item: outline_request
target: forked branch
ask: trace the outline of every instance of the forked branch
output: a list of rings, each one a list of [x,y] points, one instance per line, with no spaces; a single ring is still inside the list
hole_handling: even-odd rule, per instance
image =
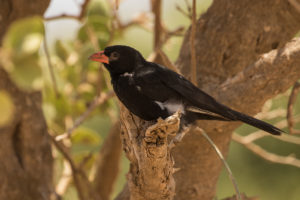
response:
[[[130,199],[141,200],[164,199],[169,200],[173,199],[175,192],[175,184],[173,174],[175,171],[173,167],[174,162],[170,152],[174,143],[178,142],[182,137],[174,137],[178,131],[180,122],[180,114],[178,112],[164,120],[161,119],[155,124],[148,122],[142,120],[132,114],[125,108],[121,104],[121,118],[122,128],[121,139],[123,143],[123,148],[127,157],[130,161],[130,169],[127,178],[130,195]]]

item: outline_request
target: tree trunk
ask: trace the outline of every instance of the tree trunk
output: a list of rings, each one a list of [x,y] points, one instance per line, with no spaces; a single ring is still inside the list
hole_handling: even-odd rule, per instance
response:
[[[53,192],[52,180],[53,176],[52,171],[52,167],[53,161],[51,151],[50,140],[47,134],[47,128],[41,107],[42,98],[40,92],[26,92],[19,90],[10,79],[8,74],[0,67],[0,91],[5,93],[12,102],[14,106],[13,115],[10,122],[0,127],[0,178],[1,182],[0,187],[0,199],[18,200],[22,199],[26,200],[39,199],[50,199]],[[42,15],[49,4],[49,0],[36,1],[20,0],[11,0],[7,1],[0,1],[0,42],[2,38],[9,26],[14,20],[32,15]]]
[[[265,101],[286,90],[300,77],[299,60],[299,41],[295,41],[285,46],[286,42],[296,34],[300,27],[300,15],[288,1],[280,0],[275,1],[271,0],[245,0],[241,1],[227,0],[215,1],[205,14],[201,16],[197,23],[195,43],[197,59],[198,86],[212,95],[219,101],[235,109],[251,115],[259,112]],[[199,134],[192,132],[185,137],[183,141],[173,152],[175,160],[175,166],[182,169],[175,174],[176,185],[181,186],[176,188],[176,194],[175,199],[191,199],[211,200],[215,195],[217,181],[223,165],[214,151],[203,137]],[[240,124],[231,122],[212,122],[200,121],[199,126],[207,131],[212,139],[225,155],[228,153],[229,146],[231,139],[231,132]],[[176,64],[188,78],[189,77],[190,63],[189,30],[186,35]],[[293,52],[288,61],[289,51]],[[269,52],[260,58],[261,54]],[[277,51],[270,51],[277,48]]]

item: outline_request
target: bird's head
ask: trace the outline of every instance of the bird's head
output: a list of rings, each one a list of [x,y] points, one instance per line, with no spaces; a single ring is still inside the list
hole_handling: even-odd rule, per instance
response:
[[[145,60],[141,54],[136,50],[133,48],[128,46],[118,45],[113,45],[115,46],[110,46],[105,48],[104,51],[102,51],[92,54],[89,58],[89,59],[94,61],[103,63],[104,65],[111,74],[117,74],[130,73],[135,69],[145,62]]]

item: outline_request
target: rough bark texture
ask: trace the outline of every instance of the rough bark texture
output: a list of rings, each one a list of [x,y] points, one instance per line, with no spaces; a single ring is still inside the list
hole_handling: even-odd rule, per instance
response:
[[[175,185],[173,177],[174,170],[173,167],[174,162],[170,153],[173,146],[173,142],[174,140],[169,137],[174,137],[178,130],[180,121],[177,113],[165,120],[159,119],[157,123],[153,125],[149,122],[141,120],[132,114],[123,106],[121,106],[121,110],[122,132],[121,136],[123,147],[127,157],[130,161],[130,169],[127,175],[128,185],[130,192],[130,199],[135,200],[172,200],[175,194]]]
[[[19,90],[9,78],[8,74],[0,67],[0,90],[6,92],[11,98],[15,107],[14,111],[14,115],[10,123],[0,128],[0,178],[1,182],[0,187],[0,199],[18,200],[21,199],[27,200],[38,199],[49,199],[53,191],[52,184],[52,159],[50,141],[47,134],[47,127],[43,115],[41,107],[42,98],[40,92],[30,93]],[[0,45],[3,36],[11,23],[16,19],[32,15],[42,15],[49,4],[49,0],[36,1],[30,0],[5,0],[0,2]]]
[[[287,1],[279,0],[245,0],[241,1],[227,0],[214,1],[205,14],[201,16],[197,23],[196,43],[198,83],[200,87],[223,103],[238,110],[252,115],[258,112],[266,100],[286,90],[300,77],[299,56],[299,39],[284,46],[286,42],[296,34],[300,27],[300,15]],[[181,186],[176,188],[176,194],[175,199],[195,199],[210,200],[215,196],[216,185],[222,166],[214,151],[200,134],[194,133],[189,133],[173,152],[176,167],[182,168],[175,175],[176,184]],[[231,138],[231,133],[240,123],[212,122],[203,121],[198,124],[208,132],[212,139],[226,156]],[[188,78],[190,70],[189,30],[186,35],[176,64]],[[261,54],[276,48],[280,49],[271,52],[260,58]]]
[[[22,199],[26,200],[39,199],[49,199],[52,192],[52,157],[50,144],[47,132],[47,128],[41,108],[41,102],[42,98],[40,93],[26,93],[21,91],[10,81],[6,72],[0,67],[0,91],[5,91],[11,98],[15,106],[14,115],[11,122],[3,127],[0,127],[0,178],[1,182],[0,187],[0,199],[18,200]]]
[[[40,1],[34,0],[1,0],[0,3],[0,41],[2,41],[2,38],[11,23],[17,19],[30,16],[37,15],[43,15],[49,4],[50,0],[38,0]]]

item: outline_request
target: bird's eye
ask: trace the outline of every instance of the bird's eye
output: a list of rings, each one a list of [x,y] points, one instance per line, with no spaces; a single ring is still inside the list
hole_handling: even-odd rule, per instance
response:
[[[118,60],[120,56],[121,55],[117,52],[112,52],[109,58],[110,61]]]

